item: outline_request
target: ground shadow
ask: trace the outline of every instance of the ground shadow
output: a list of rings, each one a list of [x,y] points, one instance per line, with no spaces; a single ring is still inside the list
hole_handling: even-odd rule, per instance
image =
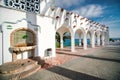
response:
[[[115,59],[105,58],[98,57],[90,56],[79,56],[81,57],[94,59],[102,60],[109,61],[116,62],[120,63],[120,60],[119,59]]]
[[[64,51],[71,52],[71,50],[69,49],[55,49],[59,51]]]
[[[75,49],[83,49],[83,47],[75,47]]]
[[[116,59],[106,58],[99,57],[87,55],[72,54],[68,53],[57,52],[57,54],[63,54],[67,55],[80,57],[93,59],[103,60],[108,61],[116,62],[120,63],[120,59]]]
[[[114,53],[112,54],[118,53],[119,55],[120,51],[120,48],[115,48],[117,49],[106,49],[106,52],[109,53]]]
[[[47,69],[47,70],[55,73],[68,78],[71,80],[103,80],[105,79],[100,79],[100,78],[89,75],[84,73],[78,72],[68,69],[62,67],[56,66],[55,67]]]
[[[38,65],[42,65],[40,66],[43,67],[45,63],[45,60],[44,60],[39,57],[33,57],[35,58],[30,58],[33,60],[38,62]]]

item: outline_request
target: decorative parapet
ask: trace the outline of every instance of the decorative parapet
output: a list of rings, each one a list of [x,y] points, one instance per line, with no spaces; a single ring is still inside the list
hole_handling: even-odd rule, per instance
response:
[[[35,13],[39,13],[40,11],[40,0],[2,0],[2,5],[4,6],[18,10],[21,10]]]
[[[70,20],[67,18],[65,18],[65,21]]]
[[[57,21],[60,17],[58,16],[56,16]]]
[[[65,11],[63,10],[65,9],[61,8],[61,12]]]

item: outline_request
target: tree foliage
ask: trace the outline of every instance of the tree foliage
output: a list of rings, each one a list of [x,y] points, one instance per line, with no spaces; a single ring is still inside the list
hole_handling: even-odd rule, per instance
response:
[[[111,38],[108,40],[113,42],[115,41]]]

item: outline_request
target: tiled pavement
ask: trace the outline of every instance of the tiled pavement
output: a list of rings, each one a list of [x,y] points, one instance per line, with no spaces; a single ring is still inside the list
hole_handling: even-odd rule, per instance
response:
[[[120,80],[120,46],[116,47],[117,46],[108,46],[106,47],[101,48],[91,51],[89,51],[89,54],[84,55],[80,55],[68,53],[61,54],[62,57],[62,55],[73,56],[77,56],[77,58],[74,58],[62,64],[61,65],[46,69],[41,70],[34,74],[22,80]],[[80,50],[79,53],[81,53]],[[64,58],[66,58],[65,56]]]

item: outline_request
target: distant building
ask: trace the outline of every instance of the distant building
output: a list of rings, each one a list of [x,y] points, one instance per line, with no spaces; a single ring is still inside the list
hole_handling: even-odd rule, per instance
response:
[[[76,32],[81,36],[81,35],[83,35],[83,48],[86,49],[87,49],[87,33],[89,33],[91,37],[91,47],[94,48],[95,46],[95,41],[97,41],[97,45],[100,46],[100,40],[102,44],[102,45],[110,43],[109,42],[109,28],[96,22],[90,20],[84,17],[79,15],[80,14],[75,14],[71,12],[69,12],[62,8],[56,7],[55,8],[52,0],[1,0],[0,3],[0,65],[4,63],[9,62],[15,61],[19,59],[25,59],[34,57],[39,56],[42,58],[51,57],[55,57],[56,55],[56,43],[55,36],[57,31],[60,35],[61,47],[62,49],[64,47],[63,42],[63,34],[66,32],[70,32],[71,36],[71,51],[74,52],[75,50],[75,41],[74,36]],[[81,37],[80,36],[80,41],[81,39]]]

